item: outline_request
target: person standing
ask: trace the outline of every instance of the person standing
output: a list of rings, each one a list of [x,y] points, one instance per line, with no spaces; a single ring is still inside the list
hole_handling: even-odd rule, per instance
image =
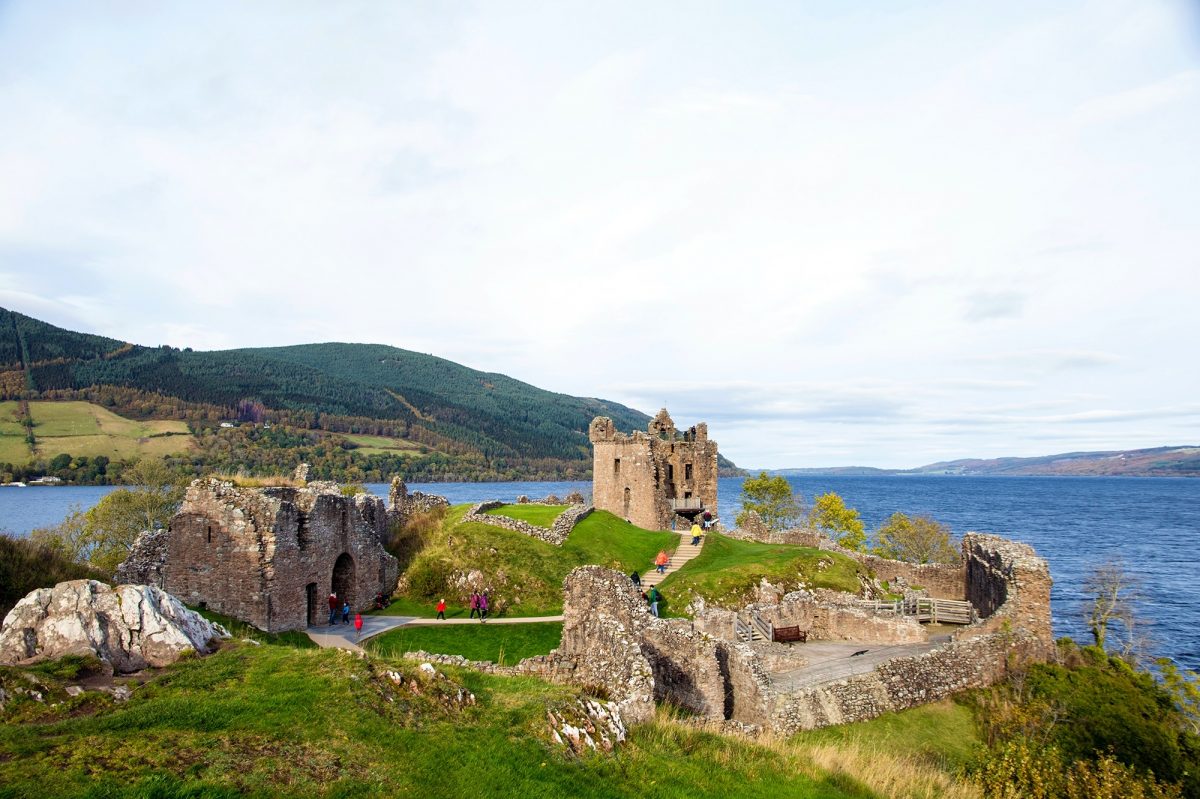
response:
[[[350,624],[350,617],[351,609],[348,600],[343,604],[342,611],[342,624]]]
[[[487,591],[485,589],[479,598],[480,622],[485,622],[489,607]]]
[[[691,527],[691,532],[692,536],[691,545],[696,546],[700,544],[702,532],[701,526],[698,523],[694,522]]]
[[[479,595],[473,590],[471,591],[469,602],[470,609],[469,618],[474,618],[479,611]]]
[[[444,598],[441,598],[437,604],[436,608],[437,610],[437,619],[445,620],[445,615],[446,603]]]
[[[636,589],[640,590],[641,582],[640,574],[635,570],[630,576],[631,581]]]
[[[669,562],[669,557],[664,550],[660,550],[655,559],[655,566],[657,571],[661,574],[665,574],[666,568]]]
[[[652,586],[647,597],[650,605],[650,609],[653,616],[659,617],[659,603],[661,596],[656,586]]]
[[[329,619],[328,624],[331,625],[335,624],[337,611],[339,604],[335,593],[331,593],[328,598],[329,612]]]
[[[354,625],[356,632],[356,640],[361,640],[361,632],[363,625],[363,621],[361,613],[355,613]]]

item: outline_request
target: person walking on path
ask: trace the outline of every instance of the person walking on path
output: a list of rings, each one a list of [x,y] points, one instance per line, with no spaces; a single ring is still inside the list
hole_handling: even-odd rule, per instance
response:
[[[331,593],[328,598],[329,610],[329,619],[328,624],[331,625],[335,624],[337,610],[339,604],[335,593]]]
[[[486,621],[486,617],[489,609],[488,602],[488,596],[486,590],[479,596],[479,603],[480,619],[481,623]]]
[[[351,609],[348,602],[347,600],[343,605],[342,610],[342,624],[350,624],[350,615]]]
[[[470,595],[469,604],[470,610],[469,619],[474,618],[479,611],[479,595],[473,590]]]
[[[696,546],[700,544],[702,533],[702,529],[700,525],[694,522],[691,527],[691,532],[692,536],[691,545]]]
[[[436,608],[437,610],[437,619],[445,620],[446,619],[445,615],[446,603],[444,598],[441,598],[437,604]]]
[[[636,589],[640,589],[641,583],[641,579],[639,573],[635,570],[630,576],[631,581]]]
[[[650,605],[650,609],[653,616],[659,617],[659,602],[661,598],[661,595],[656,586],[652,586],[647,597]]]
[[[666,568],[669,562],[669,557],[664,550],[660,550],[654,561],[657,571],[661,574],[665,574]]]
[[[354,625],[356,632],[356,641],[361,640],[361,632],[363,625],[363,621],[361,613],[355,613]]]

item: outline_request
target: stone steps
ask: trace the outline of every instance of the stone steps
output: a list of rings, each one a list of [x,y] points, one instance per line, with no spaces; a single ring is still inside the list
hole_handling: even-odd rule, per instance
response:
[[[641,574],[641,586],[643,591],[648,591],[651,586],[660,584],[665,578],[679,569],[701,552],[703,545],[703,538],[700,545],[691,546],[691,532],[680,533],[680,543],[669,561],[665,573],[659,574],[651,562],[649,571]]]

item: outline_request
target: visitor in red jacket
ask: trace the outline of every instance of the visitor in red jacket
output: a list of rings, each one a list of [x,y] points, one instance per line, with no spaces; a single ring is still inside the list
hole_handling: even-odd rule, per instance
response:
[[[439,600],[436,606],[437,612],[437,616],[436,618],[440,619],[445,620],[445,615],[446,603],[444,598]]]

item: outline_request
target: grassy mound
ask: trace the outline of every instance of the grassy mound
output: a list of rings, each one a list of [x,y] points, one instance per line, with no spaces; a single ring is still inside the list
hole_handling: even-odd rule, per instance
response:
[[[471,660],[489,661],[506,665],[512,665],[527,657],[546,654],[559,645],[563,624],[550,622],[522,624],[485,624],[405,627],[393,630],[368,640],[364,647],[376,654],[400,658],[405,652],[423,650],[428,652],[463,656]]]
[[[467,601],[471,587],[459,579],[476,571],[489,591],[493,615],[526,616],[558,614],[562,607],[562,581],[574,567],[595,563],[627,572],[648,570],[658,550],[674,548],[680,539],[673,533],[642,530],[604,511],[597,511],[580,522],[562,546],[555,546],[523,534],[485,524],[460,521],[469,506],[452,507],[436,530],[426,535],[406,572],[406,584],[390,612],[433,617],[436,600],[444,596],[456,614]]]
[[[691,595],[703,597],[710,604],[729,607],[740,607],[752,600],[754,589],[764,577],[784,590],[793,590],[802,584],[811,588],[823,588],[858,593],[860,589],[858,574],[866,571],[856,561],[841,554],[808,547],[768,544],[733,539],[717,533],[707,535],[701,554],[664,580],[660,589],[675,613],[681,612]]]
[[[65,558],[49,548],[32,544],[28,539],[17,539],[0,533],[0,620],[4,617],[20,599],[35,589],[53,586],[60,582],[79,579],[93,579],[110,583],[110,576]]]
[[[568,507],[564,505],[552,506],[513,504],[487,510],[486,514],[507,516],[514,519],[521,520],[537,526],[550,528],[554,521]]]
[[[550,741],[546,712],[575,702],[575,690],[530,679],[515,679],[444,669],[447,679],[424,678],[416,667],[328,650],[308,651],[286,647],[233,645],[212,656],[180,662],[136,688],[128,703],[97,702],[90,705],[45,702],[38,720],[14,720],[10,703],[0,725],[0,797],[202,797],[265,796],[580,797],[812,797],[822,799],[880,796],[867,786],[874,774],[853,769],[898,761],[885,752],[844,751],[846,762],[825,767],[815,764],[820,750],[783,740],[760,744],[699,731],[665,717],[633,729],[627,742],[611,754],[569,755]],[[950,779],[918,764],[907,765],[911,782]],[[949,791],[920,792],[893,785],[886,795],[971,796]],[[477,697],[474,706],[455,701],[461,686]],[[396,686],[385,673],[393,668],[403,673],[403,686]],[[60,700],[61,689],[42,677],[51,699]]]

